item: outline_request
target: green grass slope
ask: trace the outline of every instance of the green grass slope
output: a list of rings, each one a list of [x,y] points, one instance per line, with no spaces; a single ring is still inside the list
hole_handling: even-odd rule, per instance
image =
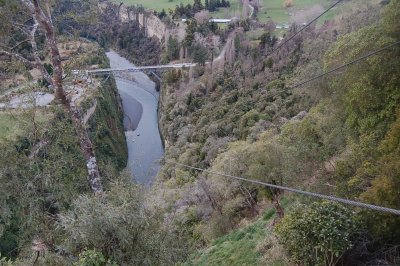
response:
[[[225,266],[246,265],[272,265],[270,266],[287,265],[288,260],[285,253],[279,249],[278,243],[271,243],[271,238],[274,238],[273,227],[270,226],[276,216],[274,209],[271,207],[266,209],[258,219],[248,225],[234,230],[229,233],[214,240],[211,246],[195,253],[181,266],[206,265]],[[281,203],[286,208],[292,205],[293,201],[289,198],[284,198]]]
[[[4,139],[13,136],[11,135],[16,135],[19,130],[17,119],[12,114],[4,112],[0,112],[0,141],[4,140]]]

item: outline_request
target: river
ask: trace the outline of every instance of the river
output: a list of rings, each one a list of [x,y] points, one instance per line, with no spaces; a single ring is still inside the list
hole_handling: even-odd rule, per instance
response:
[[[115,78],[117,87],[121,97],[124,111],[124,122],[125,132],[128,148],[128,166],[137,182],[148,187],[159,170],[159,160],[162,156],[164,152],[158,126],[157,110],[159,97],[159,93],[156,91],[154,82],[149,79],[149,77],[142,72],[129,73],[129,80],[116,76]],[[133,64],[113,51],[107,53],[111,68],[123,68],[134,67]]]

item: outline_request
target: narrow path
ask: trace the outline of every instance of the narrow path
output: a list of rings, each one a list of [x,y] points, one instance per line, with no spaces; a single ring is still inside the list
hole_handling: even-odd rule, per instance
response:
[[[218,67],[219,67],[219,63],[225,59],[225,54],[228,46],[233,39],[235,35],[236,32],[234,31],[233,33],[232,31],[226,40],[225,44],[222,49],[219,55],[215,58],[214,58],[213,62],[213,66]]]

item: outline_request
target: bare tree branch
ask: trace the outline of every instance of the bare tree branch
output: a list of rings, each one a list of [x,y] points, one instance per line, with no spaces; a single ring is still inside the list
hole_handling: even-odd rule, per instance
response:
[[[52,18],[51,16],[50,5],[49,0],[45,0],[45,6],[47,14],[47,16],[51,24],[53,24]]]
[[[34,19],[34,24],[30,33],[30,42],[32,47],[32,51],[34,58],[36,67],[40,70],[43,77],[49,84],[53,85],[53,83],[52,79],[50,75],[43,65],[39,56],[37,45],[35,38],[35,35],[39,24],[35,17]]]
[[[2,47],[10,50],[11,51],[15,50],[17,47],[26,42],[30,41],[30,39],[26,39],[24,40],[19,42],[15,45],[12,47],[8,47],[0,44],[1,47],[2,45]]]
[[[21,30],[26,36],[27,34],[27,39],[19,42],[12,47],[8,47],[4,45],[0,45],[11,52],[4,51],[0,51],[0,54],[9,55],[7,56],[13,57],[22,62],[29,65],[30,67],[34,67],[38,68],[41,73],[43,77],[49,84],[53,84],[51,76],[45,68],[40,58],[37,45],[35,38],[36,33],[39,25],[38,21],[33,17],[34,25],[26,25],[18,23],[13,23],[13,26],[19,30]],[[34,59],[34,63],[23,57],[19,54],[12,52],[12,51],[25,42],[29,42],[31,46],[32,50],[32,54]],[[28,21],[33,19],[31,17]]]
[[[19,54],[11,52],[3,51],[5,50],[0,50],[0,55],[4,55],[15,58],[16,60],[21,61],[21,62],[30,66],[33,66],[33,63]]]

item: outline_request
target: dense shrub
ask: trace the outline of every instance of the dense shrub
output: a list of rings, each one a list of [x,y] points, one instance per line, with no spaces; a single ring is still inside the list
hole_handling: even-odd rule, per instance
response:
[[[281,241],[289,251],[294,261],[298,263],[303,263],[307,265],[335,265],[341,257],[345,251],[351,248],[353,243],[352,238],[356,231],[357,225],[350,211],[341,205],[329,202],[316,202],[309,207],[305,206],[299,206],[292,212],[286,215],[282,222],[275,228]]]

